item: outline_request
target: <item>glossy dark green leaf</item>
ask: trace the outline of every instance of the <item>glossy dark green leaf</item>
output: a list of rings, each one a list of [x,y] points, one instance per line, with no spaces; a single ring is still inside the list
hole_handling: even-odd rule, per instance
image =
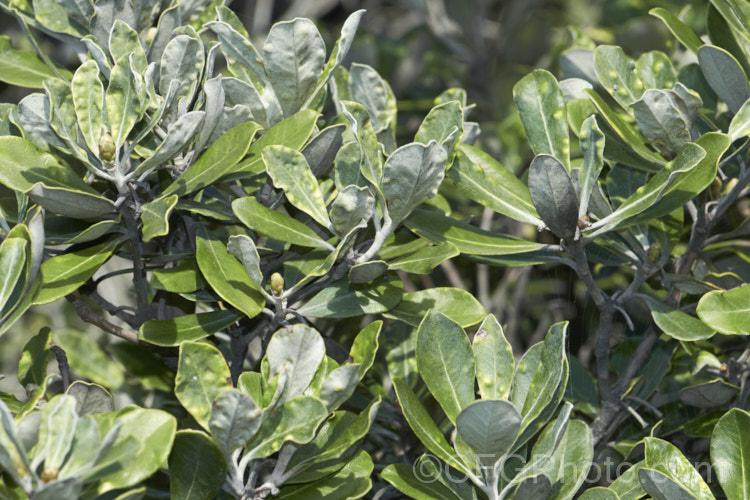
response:
[[[439,402],[449,420],[455,424],[457,418],[464,408],[474,401],[474,359],[469,339],[465,332],[455,321],[435,310],[430,310],[419,325],[416,350],[418,371],[434,398]]]
[[[342,135],[346,127],[343,123],[327,127],[314,136],[302,151],[312,171],[316,178],[321,177],[333,163],[340,148],[343,142]]]
[[[567,172],[570,168],[570,154],[569,133],[567,121],[565,102],[557,81],[553,75],[545,70],[534,70],[519,81],[513,88],[513,97],[523,123],[529,143],[533,152],[537,155],[545,154],[556,158],[564,167]]]
[[[176,266],[168,269],[155,269],[152,274],[151,286],[157,289],[164,290],[176,293],[189,293],[205,286],[207,282],[203,279],[196,261],[193,257],[179,260]]]
[[[210,344],[187,341],[181,344],[177,373],[175,381],[175,395],[180,402],[204,429],[208,429],[208,423],[212,405],[215,399],[222,393],[230,389],[231,373],[220,351]]]
[[[174,194],[181,196],[191,193],[210,185],[225,176],[235,171],[238,163],[245,155],[255,135],[261,127],[253,122],[247,122],[236,126],[224,134],[184,173],[162,192],[162,196],[168,196]]]
[[[529,171],[529,188],[534,205],[542,220],[554,234],[561,238],[570,239],[574,237],[578,223],[578,199],[571,180],[563,164],[553,157],[548,155],[537,155],[532,162]]]
[[[511,345],[504,336],[503,330],[494,315],[489,315],[483,321],[473,338],[472,348],[475,362],[475,370],[480,394],[483,399],[507,399],[510,391],[515,365],[515,361]]]
[[[169,458],[170,493],[172,498],[179,498],[187,500],[208,500],[214,498],[219,492],[224,482],[227,471],[227,466],[222,452],[214,442],[203,432],[191,430],[182,430],[176,433],[173,446]]]
[[[321,318],[341,318],[380,313],[390,310],[398,305],[401,300],[403,284],[400,279],[393,272],[386,277],[378,279],[370,283],[362,285],[353,285],[347,280],[340,280],[329,285],[305,304],[297,309],[297,313],[307,316]]]
[[[728,291],[712,291],[702,296],[698,304],[697,311],[698,316],[705,325],[723,334],[730,335],[746,335],[750,334],[750,298],[750,287],[742,286]]]
[[[477,202],[497,212],[523,222],[527,222],[536,226],[541,225],[529,193],[529,189],[514,174],[483,151],[467,144],[459,144],[457,150],[456,161],[449,171],[450,178],[455,186],[465,195]]]
[[[477,255],[507,255],[531,252],[541,249],[544,245],[514,237],[482,230],[467,223],[446,216],[436,211],[421,209],[416,209],[403,223],[418,236],[437,244],[449,242],[456,246],[460,252]]]
[[[196,237],[196,257],[200,271],[217,294],[233,306],[251,318],[259,314],[265,303],[264,297],[245,271],[243,265],[227,252],[226,246],[214,235],[201,226],[198,230]]]
[[[220,311],[205,312],[194,314],[189,314],[165,320],[149,320],[142,324],[139,330],[139,337],[152,344],[164,346],[178,346],[186,341],[197,341],[224,329],[233,324],[244,317],[243,313],[233,310],[222,310]]]
[[[321,248],[330,250],[334,248],[318,236],[314,231],[304,224],[283,213],[267,208],[251,196],[235,200],[232,204],[233,211],[242,223],[251,229],[267,237],[306,247]]]
[[[114,411],[114,402],[111,394],[102,386],[81,381],[75,381],[66,389],[66,394],[74,397],[76,401],[75,407],[76,413],[80,416],[92,414],[110,412]]]
[[[691,385],[680,390],[679,396],[681,401],[688,405],[703,408],[712,408],[724,405],[738,395],[739,391],[738,387],[727,382],[722,379],[716,379],[708,382]]]
[[[433,309],[437,312],[441,313],[457,323],[463,328],[476,324],[483,319],[486,313],[480,303],[470,293],[456,288],[444,287],[437,287],[433,288],[406,293],[396,308],[388,312],[385,316],[395,318],[414,326],[418,326],[429,310]]]
[[[711,45],[703,45],[698,52],[698,60],[703,74],[711,87],[721,100],[725,102],[733,113],[737,113],[746,100],[750,97],[750,88],[745,72],[735,58],[728,52],[722,48]]]

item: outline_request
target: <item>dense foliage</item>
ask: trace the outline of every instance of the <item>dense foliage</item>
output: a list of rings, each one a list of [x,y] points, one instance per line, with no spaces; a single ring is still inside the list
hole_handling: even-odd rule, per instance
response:
[[[528,7],[476,1],[477,17],[459,13],[458,2],[429,2],[412,10],[449,54],[409,71],[356,60],[365,53],[354,37],[368,20],[363,9],[343,16],[334,36],[303,16],[265,26],[262,16],[250,25],[221,1],[0,0],[0,8],[16,20],[25,39],[0,38],[0,81],[31,92],[0,106],[0,332],[15,341],[19,391],[0,393],[0,499],[135,498],[431,498],[638,499],[743,498],[750,483],[749,383],[750,271],[747,248],[750,123],[750,7],[737,0],[715,0],[676,12],[660,7],[649,12],[671,40],[669,53],[650,49],[633,58],[619,45],[578,28],[540,52],[554,55],[553,71],[525,68],[504,99],[501,85],[471,83],[471,73],[492,78],[485,23],[472,39],[472,22],[496,12],[509,27]],[[469,88],[428,89],[460,58]],[[502,119],[482,105],[506,110],[511,100],[518,113]],[[49,40],[69,49],[56,61]],[[608,7],[622,16],[629,2],[611,2]],[[406,89],[420,75],[427,77],[422,89]],[[400,83],[395,92],[378,69]]]

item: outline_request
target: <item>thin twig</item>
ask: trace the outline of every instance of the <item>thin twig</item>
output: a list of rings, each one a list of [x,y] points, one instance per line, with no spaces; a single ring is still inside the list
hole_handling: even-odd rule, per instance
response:
[[[66,392],[71,383],[71,378],[70,369],[68,361],[66,354],[63,349],[56,345],[51,345],[50,349],[54,354],[56,358],[58,364],[58,368],[63,382],[63,392]]]
[[[136,218],[135,208],[131,207],[125,207],[122,211],[128,230],[133,254],[132,256],[133,264],[133,281],[136,292],[136,307],[135,320],[138,327],[148,319],[148,285],[146,281],[145,271],[142,256],[142,241]]]

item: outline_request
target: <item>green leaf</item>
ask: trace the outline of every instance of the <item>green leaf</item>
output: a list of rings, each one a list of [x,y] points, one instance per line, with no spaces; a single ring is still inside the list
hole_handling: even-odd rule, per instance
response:
[[[750,136],[750,100],[747,100],[741,107],[733,118],[729,126],[728,133],[732,140],[732,142]]]
[[[83,181],[73,169],[58,163],[55,157],[39,149],[29,142],[19,137],[9,136],[1,136],[0,141],[0,183],[15,191],[28,193],[34,202],[40,204],[50,211],[75,218],[84,218],[99,217],[115,212],[114,203],[103,197],[95,190]]]
[[[458,416],[455,423],[458,434],[471,448],[485,467],[492,467],[510,451],[520,429],[521,417],[513,404],[506,400],[500,399],[484,399],[474,402],[464,408]]]
[[[311,228],[287,215],[266,207],[249,195],[231,202],[233,211],[240,221],[251,229],[267,237],[301,246],[333,250],[332,246],[318,236]]]
[[[266,147],[276,145],[284,146],[299,151],[307,142],[314,130],[319,113],[312,109],[306,109],[298,112],[267,130],[258,140],[253,143],[247,151],[247,156],[237,167],[236,171],[244,176],[248,176],[260,173],[265,170],[262,154]]]
[[[552,494],[547,499],[552,500],[572,499],[583,483],[589,473],[588,468],[576,465],[590,463],[594,454],[593,439],[591,431],[585,422],[578,420],[570,420],[561,439],[557,445],[551,457],[537,470],[547,475],[553,484]]]
[[[341,235],[345,235],[357,227],[365,227],[375,212],[375,198],[371,190],[366,187],[361,187],[354,185],[348,185],[340,190],[330,207],[330,214],[334,229]]]
[[[140,73],[145,72],[147,64],[146,54],[140,42],[137,32],[121,19],[116,19],[111,29],[109,39],[109,49],[112,56],[112,60],[117,61],[125,56],[129,56],[133,53],[134,70]]]
[[[636,121],[644,136],[658,149],[665,152],[671,151],[679,152],[688,141],[692,140],[690,131],[692,124],[687,106],[683,100],[676,92],[669,90],[648,89],[639,100],[631,104]]]
[[[512,396],[511,400],[523,417],[521,428],[522,432],[539,427],[545,423],[537,421],[537,417],[541,419],[557,406],[562,395],[559,387],[567,382],[568,370],[565,352],[565,341],[567,334],[567,322],[553,324],[549,329],[545,340],[528,350],[519,362],[514,375]],[[520,440],[515,446],[520,446],[524,440],[532,436],[523,433]]]
[[[602,228],[609,230],[619,227],[624,227],[649,220],[654,216],[645,218],[643,214],[657,212],[657,216],[664,215],[697,195],[712,181],[715,175],[714,164],[705,150],[696,143],[688,143],[674,160],[669,163],[665,169],[655,175],[644,185],[640,187],[630,196],[611,214],[590,226],[586,231],[592,231]],[[711,139],[724,139],[720,134],[710,133],[701,137],[700,142],[713,146]]]
[[[578,199],[571,180],[564,166],[554,157],[547,155],[537,155],[531,163],[528,181],[532,200],[537,211],[544,222],[554,234],[561,238],[570,239],[575,235],[578,224]]]
[[[616,493],[611,490],[607,488],[601,487],[595,487],[587,490],[578,498],[581,500],[620,500],[620,498]]]
[[[639,471],[643,466],[643,461],[635,463],[622,474],[610,485],[610,489],[616,493],[620,498],[622,500],[637,500],[641,498],[646,494],[642,487],[638,475]]]
[[[136,77],[133,73],[129,58],[124,57],[113,66],[109,80],[109,84],[106,91],[105,100],[110,132],[117,148],[122,146],[139,117],[142,104],[137,94],[136,83]]]
[[[431,309],[426,315],[419,326],[416,351],[418,371],[434,398],[439,402],[449,420],[454,424],[461,411],[474,401],[474,358],[468,336],[458,324],[443,314]]]
[[[411,498],[418,498],[428,500],[463,500],[455,492],[443,484],[439,481],[426,481],[422,475],[417,474],[417,469],[413,466],[397,463],[386,466],[379,476],[403,494]]]
[[[389,213],[395,224],[403,220],[420,204],[436,194],[439,186],[443,179],[447,158],[445,151],[438,143],[431,141],[427,146],[417,143],[408,144],[399,148],[389,156],[384,164],[382,186],[388,208]]]
[[[103,386],[96,384],[92,384],[81,381],[75,381],[66,389],[66,394],[74,397],[76,401],[75,409],[79,416],[110,412],[114,411],[114,403],[112,395]]]
[[[740,500],[748,497],[750,485],[750,414],[738,408],[732,408],[717,423],[711,436],[710,451],[712,464],[724,492],[729,500]]]
[[[413,253],[395,260],[388,263],[388,268],[392,270],[401,270],[415,274],[427,274],[432,273],[433,269],[445,261],[459,255],[460,253],[457,247],[453,244],[447,241],[434,246],[430,246],[420,249]]]
[[[95,274],[98,269],[108,260],[120,243],[115,239],[96,245],[53,257],[44,262],[41,267],[43,279],[43,287],[34,302],[36,305],[49,303],[59,299],[75,291]]]
[[[71,89],[77,120],[87,147],[95,156],[99,157],[99,140],[103,123],[104,88],[99,77],[99,70],[95,61],[89,59],[77,69],[71,83]]]
[[[166,137],[162,141],[151,156],[139,164],[135,170],[137,176],[143,176],[147,171],[175,158],[188,144],[205,124],[206,113],[203,111],[190,111],[181,116],[169,126]]]
[[[187,500],[208,500],[214,498],[220,491],[227,473],[227,466],[222,452],[207,435],[200,431],[188,430],[182,430],[176,433],[173,446],[169,458],[170,494],[172,498],[179,498]]]
[[[349,353],[349,356],[353,363],[359,364],[359,378],[361,379],[374,363],[376,354],[378,350],[382,325],[382,321],[378,320],[371,323],[359,332],[355,338]]]
[[[678,448],[666,441],[648,436],[644,441],[645,465],[638,474],[642,484],[648,493],[654,495],[654,490],[644,483],[644,475],[648,477],[649,473],[643,474],[645,470],[651,469],[665,476],[673,483],[692,495],[692,497],[702,500],[715,499],[709,488],[691,462],[682,454]],[[665,498],[674,499],[680,498],[671,494]]]
[[[709,327],[698,319],[691,316],[679,310],[674,309],[659,301],[653,300],[647,300],[646,303],[651,311],[651,315],[658,327],[665,333],[673,338],[684,341],[693,341],[702,340],[710,338],[715,334],[715,330]]]
[[[246,235],[234,235],[229,238],[227,249],[228,253],[238,258],[242,263],[248,276],[255,285],[257,289],[262,290],[263,276],[260,267],[260,258],[255,244],[251,238]]]
[[[681,43],[690,51],[697,54],[703,43],[697,35],[693,32],[691,28],[667,10],[663,8],[654,8],[649,11],[649,14],[662,20],[662,21],[677,39]]]
[[[377,260],[373,261],[369,261],[357,264],[351,267],[348,274],[349,280],[352,284],[365,284],[370,283],[376,279],[381,277],[386,273],[388,266],[384,261]]]
[[[349,499],[361,498],[371,490],[372,484],[370,477],[374,468],[372,458],[363,450],[359,450],[352,460],[348,462],[339,471],[334,474],[314,482],[300,485],[287,486],[282,488],[277,498],[282,499],[314,500],[334,498]]]
[[[209,336],[228,327],[244,317],[244,314],[235,310],[220,310],[186,315],[164,320],[149,320],[142,324],[139,330],[139,337],[152,344],[163,346],[178,346],[187,341],[196,341]]]
[[[462,143],[457,146],[456,160],[449,172],[450,178],[459,191],[473,200],[497,212],[520,221],[540,226],[541,222],[538,217],[530,196],[529,190],[524,183],[520,180],[509,170],[480,149]]]
[[[742,286],[731,290],[725,291],[716,290],[705,294],[699,301],[696,312],[701,321],[709,327],[723,334],[730,335],[750,335],[750,287]]]
[[[739,388],[721,379],[716,379],[709,382],[702,383],[682,388],[679,394],[681,401],[688,405],[703,408],[712,408],[725,405],[733,398],[738,395]]]
[[[298,313],[304,316],[320,318],[341,318],[380,313],[391,310],[401,302],[403,283],[393,272],[387,276],[363,285],[356,285],[345,279],[334,282],[321,291],[305,304],[297,309]]]
[[[24,387],[30,384],[38,386],[42,386],[47,375],[47,363],[51,354],[49,349],[51,340],[51,333],[49,328],[43,326],[37,334],[29,339],[23,349],[23,352],[19,361],[17,373],[19,383]],[[2,269],[14,269],[12,268],[2,267]]]
[[[186,98],[188,102],[192,99],[199,82],[204,66],[205,58],[203,45],[200,39],[184,34],[178,34],[168,42],[161,57],[159,68],[159,93],[163,96],[167,95],[172,81],[177,80],[179,85],[175,94],[175,102],[179,102],[180,98]]]
[[[108,474],[109,466],[103,470],[98,492],[101,493],[134,485],[142,481],[156,472],[167,461],[174,440],[177,423],[175,418],[168,413],[160,410],[144,409],[129,405],[115,413],[105,413],[92,415],[97,421],[102,435],[106,435],[116,423],[121,427],[105,461],[109,458],[116,458],[119,463],[112,464],[114,471]]]
[[[460,252],[477,255],[506,255],[532,252],[543,248],[542,244],[528,241],[510,236],[494,233],[477,228],[467,223],[459,221],[432,210],[416,209],[403,223],[418,236],[437,244],[449,242],[456,246]]]
[[[511,345],[504,336],[503,330],[494,315],[488,315],[483,321],[473,338],[472,348],[474,357],[477,382],[482,399],[507,399],[510,391],[515,365],[515,361]]]
[[[290,442],[298,444],[304,444],[310,442],[314,437],[319,425],[328,417],[328,411],[320,400],[311,396],[297,396],[271,411],[264,419],[256,436],[247,446],[243,459],[247,458],[250,460],[269,456],[279,450],[284,443]]]
[[[240,32],[230,23],[221,21],[208,23],[204,26],[210,29],[216,33],[218,40],[221,44],[221,49],[227,59],[228,64],[233,74],[240,76],[245,80],[251,82],[256,86],[264,87],[267,82],[263,59],[246,35],[244,28]]]
[[[2,265],[2,269],[7,270],[0,278],[0,312],[7,313],[21,301],[21,295],[25,287],[27,278],[25,275],[28,271],[26,264],[30,256],[27,255],[28,242],[25,238],[19,237],[9,237],[4,240],[0,246],[0,265]]]
[[[37,54],[33,51],[27,51],[13,50],[11,47],[11,39],[6,36],[0,36],[0,81],[12,85],[29,88],[43,88],[43,83],[46,79],[56,77],[58,73],[49,68],[45,62],[41,60]],[[72,76],[69,71],[58,67],[57,71],[67,78]]]
[[[658,172],[666,162],[660,155],[649,148],[645,139],[640,133],[637,128],[612,110],[604,99],[592,89],[584,89],[584,92],[589,98],[605,121],[607,126],[604,130],[607,141],[605,147],[605,156],[610,156],[615,153],[614,148],[619,146],[618,155],[624,157],[628,166],[649,172]]]
[[[355,363],[353,364],[346,364],[336,368],[331,371],[323,382],[318,396],[325,405],[329,413],[335,410],[342,404],[353,394],[360,380],[359,373],[359,365]]]
[[[178,203],[178,195],[172,195],[158,198],[141,206],[142,211],[141,218],[143,224],[142,229],[142,237],[144,242],[150,241],[154,238],[167,235],[169,231],[168,221],[172,211]]]
[[[750,96],[750,88],[745,72],[735,58],[728,52],[722,48],[711,45],[703,45],[698,52],[698,60],[703,74],[711,87],[721,100],[725,102],[732,112],[737,113]]]
[[[71,368],[73,372],[103,386],[115,389],[120,387],[124,382],[124,375],[120,367],[111,361],[97,343],[84,333],[70,329],[54,332],[53,341],[65,351]]]
[[[277,377],[280,373],[285,372],[287,379],[287,385],[284,390],[284,401],[288,401],[297,396],[303,394],[313,380],[318,369],[325,356],[325,346],[322,338],[316,330],[303,324],[295,324],[278,330],[274,333],[269,342],[266,351],[266,359],[269,365],[268,380],[270,381]]]
[[[379,191],[383,175],[383,164],[378,139],[373,128],[370,115],[365,107],[358,103],[350,101],[341,101],[341,112],[348,120],[351,127],[351,131],[354,136],[359,147],[360,171],[363,177],[370,183],[370,187],[375,191]]]
[[[651,51],[641,54],[636,63],[636,68],[637,74],[647,89],[671,89],[678,80],[678,75],[668,55],[663,52],[657,51]]]
[[[155,269],[152,274],[151,286],[156,289],[168,291],[176,293],[189,293],[204,287],[206,283],[199,270],[196,260],[193,258],[186,258],[178,261],[176,266],[168,269]]]
[[[457,461],[455,452],[448,443],[441,432],[410,387],[402,379],[396,378],[392,382],[404,416],[412,430],[426,448],[432,453],[446,463],[461,471],[467,471],[466,466]]]
[[[395,129],[396,119],[396,99],[388,83],[370,66],[353,62],[351,66],[348,82],[349,94],[352,100],[361,104],[365,107],[369,115],[373,129],[378,134],[390,128]],[[384,145],[388,141],[380,140]]]
[[[580,198],[578,214],[579,218],[589,213],[589,201],[593,191],[596,187],[604,164],[604,156],[605,136],[599,128],[595,116],[591,116],[583,122],[580,131],[580,146],[583,153],[583,160],[578,177]]]
[[[75,411],[76,400],[71,396],[58,396],[50,401],[42,411],[39,433],[39,446],[45,451],[44,468],[42,474],[56,477],[71,447],[78,418]]]
[[[285,196],[291,204],[309,215],[318,223],[327,228],[331,225],[326,209],[326,205],[316,179],[311,170],[304,155],[293,149],[283,146],[268,146],[263,150],[262,157],[268,174],[272,179],[275,187],[284,191]]]
[[[225,133],[209,147],[207,151],[186,171],[162,192],[162,196],[168,196],[172,194],[183,196],[211,185],[225,176],[239,169],[238,163],[246,154],[254,136],[261,127],[253,122],[247,122],[236,126]]]
[[[289,116],[301,109],[315,89],[324,65],[326,55],[325,44],[314,23],[308,19],[296,18],[294,20],[276,23],[271,27],[263,48],[263,56],[265,63],[265,69],[284,116]]]
[[[570,149],[566,107],[564,99],[558,83],[554,76],[547,71],[538,69],[530,73],[520,80],[513,88],[513,98],[520,115],[531,148],[535,155],[545,154],[557,158],[568,172],[570,168]]]
[[[598,80],[622,107],[626,109],[634,102],[641,98],[645,89],[643,83],[635,73],[636,63],[625,54],[621,47],[615,46],[601,45],[594,50],[594,67]]]
[[[651,495],[656,500],[695,500],[696,497],[692,495],[689,491],[676,482],[668,475],[656,470],[643,467],[638,473],[641,484],[645,491]]]
[[[212,405],[215,399],[222,393],[230,389],[231,374],[223,357],[218,349],[209,344],[186,341],[181,344],[175,386],[175,395],[180,402],[204,429],[209,429],[208,423]]]
[[[408,324],[415,326],[419,325],[425,315],[432,309],[443,314],[464,328],[475,324],[482,320],[486,314],[480,303],[469,293],[463,290],[447,287],[436,287],[429,289],[421,290],[404,294],[401,301],[396,308],[387,313],[385,317],[391,317],[403,321]]]
[[[219,241],[215,234],[209,232],[205,227],[200,226],[196,235],[196,258],[201,272],[216,293],[230,304],[251,318],[259,314],[265,303],[264,297],[246,273],[242,264],[229,254],[224,244]]]
[[[457,101],[448,101],[432,108],[422,122],[414,138],[414,142],[421,143],[426,145],[432,140],[443,146],[448,157],[448,165],[452,164],[454,153],[454,146],[458,143],[463,132],[463,126],[464,116],[461,103]]]
[[[210,417],[208,422],[212,439],[217,443],[225,456],[229,455],[237,449],[243,447],[250,440],[260,427],[262,420],[262,410],[258,408],[254,400],[249,396],[235,389],[231,389],[220,394],[215,400],[212,405]]]

